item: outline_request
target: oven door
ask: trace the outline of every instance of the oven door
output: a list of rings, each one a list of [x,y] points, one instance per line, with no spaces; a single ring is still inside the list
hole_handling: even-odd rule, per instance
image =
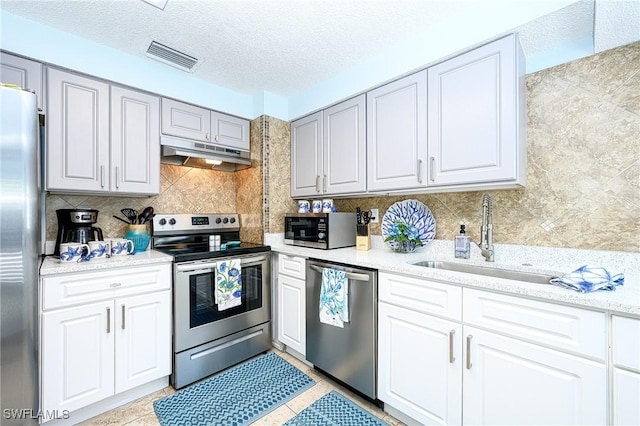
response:
[[[215,302],[216,266],[228,258],[221,258],[191,262],[176,263],[174,267],[174,316],[174,352],[179,352],[229,335],[248,328],[270,321],[270,270],[269,253],[240,257],[242,282],[241,305],[221,310]]]

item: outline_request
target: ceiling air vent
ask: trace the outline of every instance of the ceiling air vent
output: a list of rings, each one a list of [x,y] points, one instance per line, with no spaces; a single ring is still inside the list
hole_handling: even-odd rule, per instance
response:
[[[154,41],[152,41],[146,53],[150,57],[157,60],[180,69],[190,72],[194,71],[198,63],[198,59]]]

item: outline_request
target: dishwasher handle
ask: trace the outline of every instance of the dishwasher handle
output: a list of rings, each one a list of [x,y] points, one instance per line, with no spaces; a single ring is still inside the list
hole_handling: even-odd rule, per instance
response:
[[[366,282],[370,281],[370,276],[366,274],[354,273],[349,272],[345,272],[346,278],[350,280],[358,281],[362,281]],[[324,268],[314,265],[309,265],[310,268],[320,273],[322,273]]]

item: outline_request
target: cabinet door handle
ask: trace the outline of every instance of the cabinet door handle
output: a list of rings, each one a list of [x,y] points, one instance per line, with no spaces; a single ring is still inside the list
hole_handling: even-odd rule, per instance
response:
[[[126,329],[125,328],[125,306],[124,303],[121,307],[122,311],[122,330]]]
[[[316,192],[320,193],[319,180],[320,176],[318,174],[316,177]]]
[[[206,133],[205,138],[207,141],[210,141],[210,134],[208,133]]]
[[[421,159],[417,159],[417,177],[418,183],[422,183],[422,161]]]
[[[100,182],[101,188],[104,188],[105,184],[104,186],[104,165],[101,165],[100,168]]]
[[[110,308],[108,307],[106,308],[107,312],[107,328],[106,332],[109,333],[111,332],[111,326],[110,328],[111,323],[110,316]]]
[[[471,343],[472,335],[468,335],[466,341],[467,339],[466,356],[466,369],[471,369],[472,365],[470,357],[471,355]]]
[[[219,140],[219,135],[216,135],[215,137],[215,141],[218,142]]]
[[[449,353],[450,351],[449,357],[449,361],[452,365],[453,364],[455,360],[454,353],[454,347],[453,349],[454,343],[454,338],[455,330],[451,330],[449,333]]]
[[[430,180],[431,181],[433,182],[435,179],[435,157],[430,157],[430,168],[429,172]]]
[[[327,190],[327,176],[325,175],[323,175],[323,192],[326,192]]]
[[[116,189],[119,189],[119,168],[117,165],[115,168],[115,181]]]

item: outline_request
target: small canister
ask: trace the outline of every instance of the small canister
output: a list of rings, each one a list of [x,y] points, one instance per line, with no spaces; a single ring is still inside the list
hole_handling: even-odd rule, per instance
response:
[[[215,250],[220,249],[221,241],[221,236],[219,235],[210,235],[209,238],[209,248]]]

